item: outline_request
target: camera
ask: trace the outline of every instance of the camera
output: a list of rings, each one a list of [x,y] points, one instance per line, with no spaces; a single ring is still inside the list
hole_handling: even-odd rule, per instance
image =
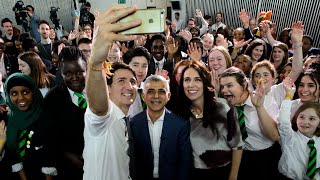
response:
[[[60,8],[58,7],[59,8],[53,7],[51,7],[50,14],[50,19],[55,26],[55,29],[58,29],[59,27],[59,23],[60,19],[58,19],[57,14],[57,10],[58,12]]]
[[[17,1],[15,5],[12,9],[15,13],[15,17],[17,24],[17,25],[21,25],[26,33],[27,32],[30,30],[29,24],[27,20],[28,15],[27,12],[28,9],[25,6],[24,8],[24,4],[23,1],[19,0],[20,1]]]
[[[81,19],[80,25],[83,26],[87,24],[92,24],[91,20],[90,19],[89,13],[86,8],[84,3],[83,5],[82,3],[82,5],[80,9],[80,21]]]

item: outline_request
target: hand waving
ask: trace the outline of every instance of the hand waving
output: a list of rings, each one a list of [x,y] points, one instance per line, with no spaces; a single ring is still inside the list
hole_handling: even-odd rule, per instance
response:
[[[171,36],[170,35],[167,39],[167,48],[168,54],[172,55],[176,53],[178,50],[178,42],[175,42],[174,38]]]
[[[290,77],[286,77],[283,81],[282,83],[284,88],[286,92],[286,94],[290,94],[293,95],[295,93],[296,89],[296,87],[294,83]]]
[[[257,86],[256,91],[254,91],[251,89],[249,89],[249,91],[252,103],[256,108],[261,107],[262,107],[264,103],[265,93],[265,89],[264,80],[262,79],[260,79]]]
[[[196,43],[191,43],[188,45],[188,49],[187,52],[189,56],[192,61],[199,61],[201,57],[202,53],[201,52],[201,48],[198,48]]]
[[[292,25],[291,38],[294,44],[295,43],[301,43],[302,41],[304,29],[304,24],[303,26],[302,21],[297,21],[299,22],[294,22]]]

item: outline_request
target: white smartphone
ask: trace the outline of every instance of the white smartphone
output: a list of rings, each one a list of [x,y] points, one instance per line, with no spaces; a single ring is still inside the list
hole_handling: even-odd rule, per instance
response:
[[[126,22],[139,19],[143,22],[141,25],[118,33],[126,35],[138,34],[142,34],[159,33],[164,32],[165,28],[165,19],[164,14],[165,10],[164,9],[160,9],[154,8],[156,9],[139,9],[134,13],[130,15],[119,20],[119,22]]]

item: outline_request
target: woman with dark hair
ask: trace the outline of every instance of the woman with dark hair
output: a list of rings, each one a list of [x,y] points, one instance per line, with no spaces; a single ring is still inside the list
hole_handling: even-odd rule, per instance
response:
[[[266,45],[264,41],[260,39],[256,39],[252,41],[251,42],[246,49],[244,53],[246,55],[250,56],[252,61],[252,65],[254,65],[258,62],[262,61],[262,60],[266,59],[267,55],[267,49]]]
[[[270,56],[270,60],[269,60],[274,66],[279,76],[281,70],[283,69],[284,65],[288,63],[289,54],[288,53],[288,46],[285,44],[280,42],[275,44],[274,45]]]
[[[172,77],[170,79],[170,89],[171,95],[170,99],[167,104],[166,106],[169,110],[174,111],[177,109],[178,103],[179,89],[180,81],[182,74],[182,72],[186,66],[190,64],[191,61],[187,60],[181,60],[177,64],[176,63],[174,68]]]
[[[34,52],[28,51],[30,52],[25,52],[21,54],[18,56],[19,70],[23,73],[31,77],[34,81],[36,85],[40,90],[43,96],[53,87],[55,86],[55,76],[49,73],[47,69],[39,56]]]
[[[84,24],[83,31],[86,35],[88,39],[92,40],[92,35],[93,29],[91,25],[90,24],[86,24],[85,26]]]
[[[43,180],[49,178],[54,175],[58,175],[53,162],[46,152],[46,139],[44,135],[48,128],[45,124],[42,117],[42,112],[43,98],[41,93],[31,78],[23,73],[13,73],[7,80],[4,86],[5,95],[7,104],[10,110],[7,115],[8,122],[7,131],[7,149],[6,154],[9,158],[12,166],[12,172],[17,176],[13,179],[36,179]]]
[[[180,99],[177,113],[186,119],[189,119],[191,126],[191,132],[190,137],[193,150],[193,154],[194,166],[191,179],[236,179],[241,159],[242,149],[243,143],[241,138],[239,126],[235,118],[234,109],[229,109],[228,105],[216,101],[211,80],[211,75],[205,67],[197,62],[192,62],[183,70],[179,85]]]
[[[250,84],[245,75],[241,70],[235,67],[231,67],[224,71],[220,76],[221,77],[220,81],[221,93],[228,102],[230,106],[237,108],[238,119],[243,140],[245,144],[240,167],[238,179],[242,180],[253,179],[257,179],[255,178],[266,180],[273,179],[277,179],[277,164],[280,157],[280,149],[275,142],[279,140],[279,136],[276,119],[279,111],[277,104],[267,96],[265,98],[265,82],[261,79],[257,86],[256,91],[249,90]],[[265,173],[267,168],[269,173]]]
[[[277,41],[279,41],[287,45],[288,49],[291,49],[292,48],[292,44],[290,43],[291,37],[290,38],[290,33],[292,30],[292,28],[284,28],[280,33],[277,39]]]

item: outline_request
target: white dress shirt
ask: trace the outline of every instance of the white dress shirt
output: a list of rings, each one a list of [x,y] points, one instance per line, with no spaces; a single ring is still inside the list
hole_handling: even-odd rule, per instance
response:
[[[303,179],[310,179],[306,175],[308,160],[309,162],[309,157],[310,149],[307,144],[310,139],[309,137],[305,136],[298,131],[294,131],[291,124],[290,117],[290,113],[292,101],[288,100],[284,100],[282,104],[281,109],[278,120],[279,122],[278,127],[280,135],[280,142],[282,151],[282,155],[279,162],[278,167],[279,172],[289,178],[302,180]],[[312,138],[315,142],[315,146],[317,150],[317,163],[316,167],[319,169],[320,166],[320,137],[314,136]],[[318,180],[320,179],[319,171],[317,170],[314,178]]]
[[[128,134],[126,131],[126,124],[124,120],[125,115],[113,102],[109,100],[109,111],[106,115],[102,116],[98,116],[91,111],[89,107],[86,109],[85,118],[85,123],[84,136],[85,144],[83,154],[84,161],[84,165],[83,169],[84,171],[83,180],[130,180],[131,178],[129,172],[129,158],[127,151],[129,146],[128,141]]]
[[[165,60],[165,58],[163,58],[163,59],[159,61],[157,60],[153,57],[153,58],[155,65],[155,70],[157,67],[157,63],[159,63],[159,69],[163,69],[164,64]]]
[[[2,78],[4,79],[7,78],[7,74],[5,65],[4,60],[4,53],[3,53],[0,59],[0,73],[2,74]]]
[[[252,103],[251,101],[251,97],[249,96],[245,102],[244,112],[246,129],[248,136],[244,141],[245,145],[244,149],[246,150],[255,151],[262,150],[266,149],[270,147],[275,143],[272,141],[267,137],[265,135],[262,130],[260,126],[260,121],[255,107]],[[271,96],[265,96],[264,105],[264,107],[272,119],[276,121],[279,111],[279,110],[276,103]]]
[[[77,106],[78,106],[78,100],[79,98],[76,94],[75,96],[75,92],[68,88],[67,88],[73,103],[74,104]],[[85,99],[87,99],[87,96],[85,92],[83,90],[82,94],[84,95]]]
[[[153,124],[150,117],[147,110],[147,114],[148,124],[150,139],[151,143],[153,152],[153,159],[154,163],[153,176],[155,178],[159,178],[159,154],[161,139],[162,130],[165,113],[165,110],[163,110],[163,112],[159,119],[157,119]]]

